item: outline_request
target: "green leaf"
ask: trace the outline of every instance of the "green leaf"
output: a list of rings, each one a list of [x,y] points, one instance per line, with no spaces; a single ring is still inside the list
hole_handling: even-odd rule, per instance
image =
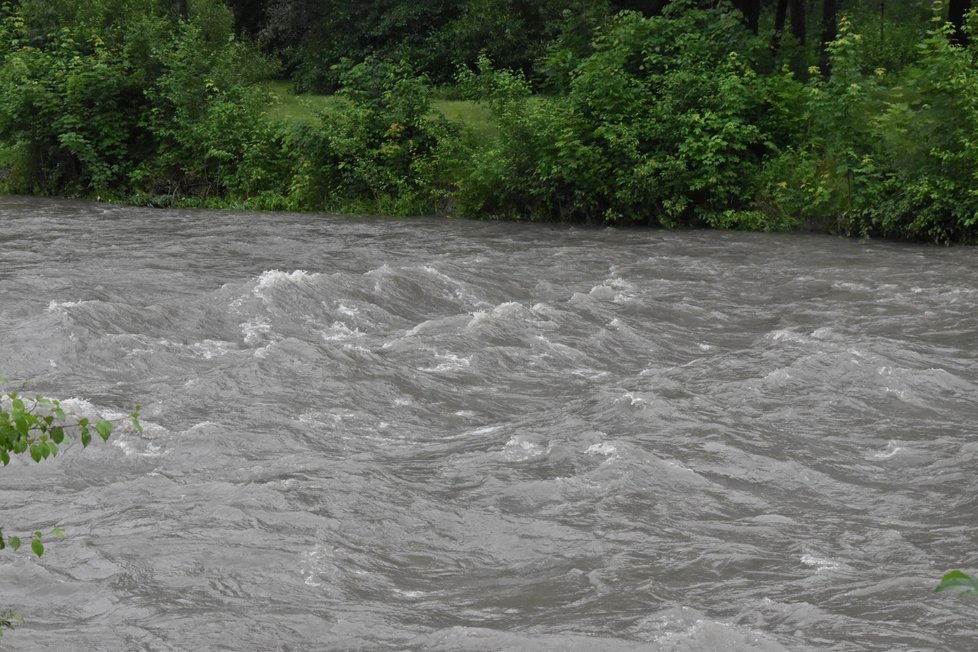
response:
[[[15,536],[11,536],[9,539],[9,544],[11,548],[15,551],[19,549],[21,545],[21,541],[19,537]]]
[[[946,573],[939,584],[934,590],[936,592],[959,588],[963,589],[962,593],[969,594],[978,595],[978,578],[973,577],[959,570],[953,570]]]
[[[64,539],[66,535],[64,529],[57,527],[52,530],[51,534],[59,539]]]
[[[83,447],[87,447],[91,442],[91,436],[88,426],[83,424],[84,425],[80,425],[80,439]]]
[[[65,421],[66,419],[65,414],[62,408],[56,407],[53,411],[54,416],[61,421]]]
[[[0,461],[5,466],[9,465],[10,461],[10,457],[6,450],[0,449]]]
[[[39,557],[43,556],[44,550],[44,546],[42,542],[38,538],[34,538],[31,542],[31,548],[34,553]]]
[[[46,452],[46,446],[42,452],[42,447],[36,444],[32,444],[29,448],[29,453],[31,458],[38,464],[44,457],[44,452]]]
[[[131,421],[133,427],[139,434],[143,434],[143,428],[140,423],[138,417],[138,413],[134,413],[130,415]]]
[[[101,420],[96,425],[96,430],[101,437],[103,441],[107,441],[111,434],[113,427],[111,422],[105,420]]]
[[[62,427],[53,427],[50,432],[51,438],[55,443],[59,444],[63,443],[65,437],[64,432]]]

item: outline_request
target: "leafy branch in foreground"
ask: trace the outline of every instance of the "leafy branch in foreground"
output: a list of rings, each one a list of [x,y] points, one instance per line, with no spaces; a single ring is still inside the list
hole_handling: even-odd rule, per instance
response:
[[[978,596],[978,578],[972,576],[959,570],[953,570],[948,572],[943,576],[942,580],[934,590],[936,592],[940,592],[955,589],[963,589],[960,593],[965,595],[974,596]]]
[[[59,454],[59,446],[71,440],[71,434],[76,433],[84,448],[91,444],[93,431],[104,441],[108,440],[114,429],[114,425],[122,421],[129,421],[137,432],[142,433],[142,427],[139,421],[140,405],[130,414],[123,418],[94,420],[84,417],[69,421],[60,401],[37,395],[27,398],[15,391],[0,394],[0,461],[5,467],[11,462],[11,456],[27,453],[35,463]],[[15,551],[22,545],[21,537],[5,535],[0,527],[0,551],[8,546]],[[43,532],[35,531],[31,537],[30,548],[38,556],[43,555],[44,547],[42,540]],[[55,528],[49,533],[57,538],[64,538],[65,534],[61,528]],[[6,382],[5,378],[0,377],[0,383]]]

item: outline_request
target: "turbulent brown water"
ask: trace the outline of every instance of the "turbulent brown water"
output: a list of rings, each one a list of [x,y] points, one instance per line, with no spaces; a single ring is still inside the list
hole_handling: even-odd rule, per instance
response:
[[[0,606],[17,610],[28,622],[2,638],[2,647],[29,650],[973,650],[978,632],[978,602],[931,591],[949,568],[978,569],[978,258],[974,249],[923,247],[815,236],[577,229],[531,225],[132,209],[87,203],[0,198],[0,373],[65,401],[74,410],[112,416],[144,405],[145,435],[123,429],[107,443],[69,449],[41,467],[18,460],[0,471],[0,525],[9,533],[63,527],[69,534],[38,561],[25,551],[0,553]]]

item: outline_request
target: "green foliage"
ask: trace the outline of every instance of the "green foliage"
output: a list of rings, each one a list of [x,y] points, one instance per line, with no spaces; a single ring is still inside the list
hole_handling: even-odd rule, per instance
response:
[[[568,95],[541,101],[531,100],[527,80],[516,73],[493,71],[484,59],[479,66],[486,97],[496,113],[501,136],[476,153],[470,174],[459,182],[462,205],[470,212],[488,212],[513,218],[515,210],[540,218],[599,222],[765,228],[782,227],[752,209],[754,179],[766,147],[763,128],[762,86],[748,61],[732,50],[746,49],[750,36],[729,9],[700,9],[692,2],[676,2],[661,16],[649,17],[623,12],[598,34],[593,51],[574,71]],[[462,83],[473,87],[471,75],[463,74]]]
[[[950,590],[961,589],[960,593],[965,595],[974,596],[978,596],[978,579],[959,570],[953,570],[944,574],[942,580],[934,590],[936,592],[940,592]]]
[[[83,447],[87,447],[91,440],[91,427],[106,442],[111,435],[114,427],[113,421],[102,419],[93,422],[87,417],[70,420],[60,402],[38,395],[26,397],[20,392],[11,391],[0,395],[0,462],[6,467],[11,461],[11,456],[26,454],[35,462],[55,457],[69,440],[71,432],[77,432]],[[16,552],[23,542],[19,536],[5,536],[0,527],[0,550],[9,547]],[[43,532],[35,531],[30,540],[31,549],[38,557],[44,554]],[[138,405],[134,412],[125,417],[137,432],[142,432]],[[65,534],[61,528],[55,528],[49,534],[57,538],[64,538]]]
[[[974,240],[978,235],[978,108],[978,70],[974,51],[950,44],[948,27],[937,16],[931,32],[918,48],[918,61],[892,76],[878,70],[867,73],[862,37],[852,31],[848,20],[841,21],[839,39],[830,45],[834,74],[827,80],[815,77],[803,85],[781,76],[779,101],[792,106],[802,121],[794,125],[786,122],[780,153],[765,164],[759,201],[766,211],[779,215],[796,215],[806,222],[852,235],[893,237],[941,242]]]
[[[194,1],[189,19],[177,22],[153,3],[110,0],[51,8],[38,0],[27,0],[15,7],[6,4],[0,35],[4,53],[0,66],[0,138],[19,152],[7,180],[11,190],[38,193],[98,194],[205,195],[225,192],[237,184],[237,162],[265,133],[253,129],[266,102],[251,83],[272,69],[249,48],[233,39],[231,13],[216,0]]]
[[[5,630],[12,630],[18,625],[24,622],[23,618],[18,615],[14,612],[9,610],[0,610],[0,637],[2,637]]]
[[[858,221],[854,220],[858,176],[873,165],[867,154],[875,135],[870,124],[877,82],[875,75],[865,76],[860,69],[861,37],[851,32],[850,23],[842,18],[839,39],[829,45],[833,74],[827,80],[813,73],[805,83],[798,82],[786,68],[768,78],[769,103],[773,108],[772,140],[779,145],[777,153],[766,161],[761,177],[760,204],[766,212],[784,219],[794,218],[804,223],[834,230],[850,232],[857,229]]]
[[[26,454],[36,463],[55,457],[70,440],[71,433],[77,431],[84,448],[91,442],[90,425],[103,441],[107,441],[113,432],[114,420],[98,419],[94,423],[87,417],[70,419],[59,401],[35,394],[29,397],[18,391],[9,391],[0,395],[0,462],[6,467],[11,461],[11,456]],[[49,536],[63,540],[66,535],[62,528],[56,527],[46,534],[39,530],[33,532],[29,539],[29,546],[34,555],[41,558],[45,551],[44,537]],[[0,611],[0,637],[5,629],[12,629],[18,624],[24,622],[22,618],[12,611]],[[23,544],[22,537],[6,534],[0,527],[0,551],[9,548],[16,552]],[[132,413],[120,421],[127,420],[136,432],[143,433],[139,419],[140,405]],[[0,376],[0,386],[8,381]]]
[[[874,192],[867,194],[861,207],[860,226],[870,233],[941,242],[976,240],[978,235],[978,63],[976,50],[958,47],[949,42],[950,31],[939,22],[920,46],[920,61],[902,72],[873,123],[876,134],[871,152],[876,167],[867,178],[875,184]]]
[[[773,14],[769,7],[756,37],[732,3],[551,0],[529,4],[512,0],[350,3],[337,0],[272,0],[261,14],[255,1],[234,0],[239,33],[260,34],[266,47],[283,55],[296,88],[329,88],[335,95],[304,100],[268,81],[276,66],[237,36],[232,14],[220,0],[192,0],[183,18],[164,0],[25,0],[0,4],[0,190],[98,196],[159,206],[195,204],[257,208],[405,214],[443,212],[476,217],[770,230],[801,226],[847,234],[948,242],[978,240],[978,51],[953,44],[938,6],[928,27],[926,0],[882,6],[866,0],[845,3],[836,41],[827,45],[832,75],[819,74],[817,38],[771,50]],[[454,74],[455,85],[437,92],[454,101],[433,102],[429,79],[443,84]],[[78,430],[82,442],[91,441],[93,426]]]
[[[451,134],[448,122],[432,114],[429,90],[423,78],[412,76],[407,66],[369,59],[352,67],[343,74],[341,96],[345,101],[326,107],[317,125],[300,125],[288,135],[284,145],[294,163],[289,192],[289,202],[296,208],[392,214],[409,214],[430,211],[432,190],[437,184],[438,166],[434,156],[440,142]]]

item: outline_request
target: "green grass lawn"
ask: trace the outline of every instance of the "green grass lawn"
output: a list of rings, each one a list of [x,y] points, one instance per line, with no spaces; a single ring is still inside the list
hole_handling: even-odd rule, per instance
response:
[[[336,107],[346,101],[342,97],[323,95],[295,94],[289,81],[271,80],[263,83],[264,88],[272,94],[274,100],[267,111],[272,118],[293,123],[315,123],[320,112],[331,107]],[[492,132],[496,127],[492,124],[490,111],[478,102],[458,100],[434,100],[432,104],[433,114],[442,114],[450,121],[459,123],[478,133]]]

